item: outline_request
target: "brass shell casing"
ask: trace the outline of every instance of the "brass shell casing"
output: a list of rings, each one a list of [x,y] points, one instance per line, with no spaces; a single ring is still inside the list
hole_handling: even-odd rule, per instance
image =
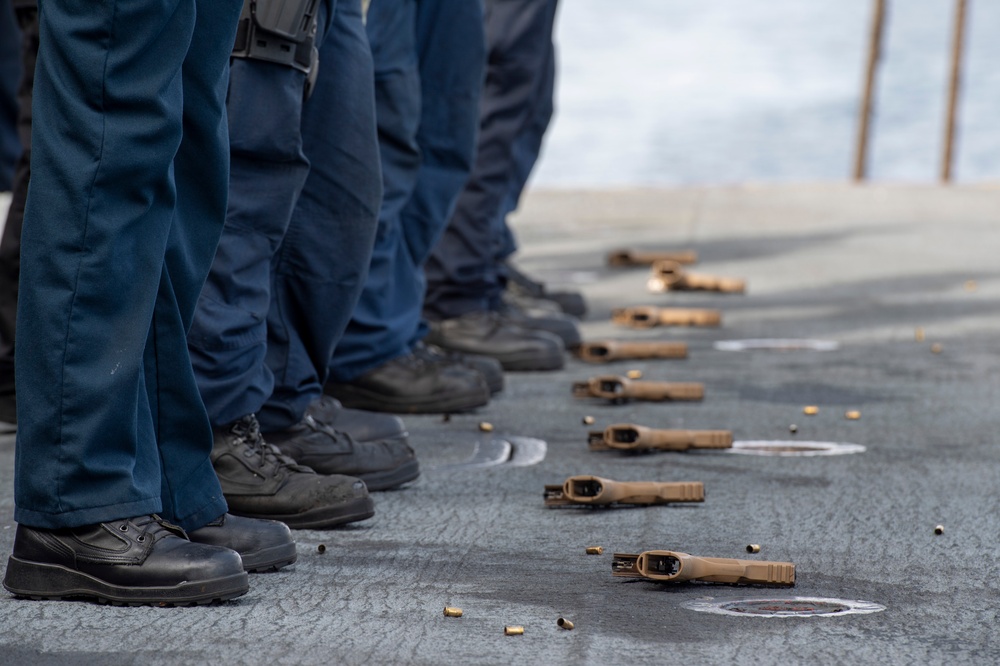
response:
[[[509,625],[504,627],[504,635],[510,636],[515,635],[523,635],[524,631],[524,627],[515,625]]]
[[[561,617],[557,619],[557,626],[565,630],[573,630],[575,626],[573,622],[565,618]]]
[[[463,613],[462,608],[452,607],[444,607],[444,617],[462,617]]]

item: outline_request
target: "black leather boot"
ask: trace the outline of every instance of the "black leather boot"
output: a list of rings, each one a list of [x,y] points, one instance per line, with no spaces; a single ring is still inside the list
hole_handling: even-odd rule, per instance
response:
[[[322,475],[284,455],[275,446],[263,440],[255,415],[249,415],[229,425],[215,430],[215,441],[211,458],[231,513],[248,517],[278,520],[292,528],[305,529],[320,529],[367,519],[374,515],[374,506],[364,482],[356,478],[340,475]]]
[[[312,403],[305,412],[323,425],[337,431],[347,433],[357,442],[367,442],[385,439],[406,438],[408,433],[403,420],[394,415],[344,407],[340,401],[328,395],[323,395]]]
[[[189,541],[183,530],[167,523],[154,514],[73,528],[42,529],[18,525],[3,584],[6,589],[17,596],[39,599],[85,598],[118,605],[191,605],[231,599],[245,594],[249,588],[248,579],[239,555],[234,550]]]
[[[532,330],[511,323],[496,312],[479,310],[456,318],[433,322],[425,342],[455,352],[488,356],[500,361],[504,371],[555,370],[563,368],[565,346],[560,338],[548,332]]]
[[[459,366],[445,367],[428,361],[413,353],[391,360],[367,372],[350,382],[328,382],[324,390],[342,402],[345,406],[373,411],[403,413],[444,413],[470,410],[486,405],[489,401],[490,391],[481,375],[473,370]]]
[[[267,433],[266,439],[279,448],[283,454],[321,474],[344,474],[362,479],[370,491],[386,490],[416,479],[419,475],[419,465],[413,450],[409,445],[405,436],[396,438],[357,443],[349,434],[333,430],[319,423],[307,413],[301,422],[289,429]]]
[[[530,330],[545,331],[557,335],[563,342],[566,349],[572,350],[580,345],[581,339],[576,319],[568,315],[561,313],[533,311],[503,302],[498,307],[497,311],[503,318],[509,322]]]
[[[232,549],[240,555],[244,569],[248,572],[276,571],[295,562],[297,558],[296,548],[288,527],[279,521],[254,519],[228,514],[223,515],[200,528],[187,532],[191,541]]]
[[[580,292],[572,291],[549,291],[544,283],[535,280],[518,269],[507,261],[504,265],[507,273],[507,292],[515,303],[526,305],[533,299],[538,301],[552,303],[560,310],[566,314],[576,317],[583,317],[587,311],[586,300]]]
[[[442,349],[441,347],[420,342],[414,349],[414,353],[425,358],[428,362],[440,364],[445,366],[457,364],[476,371],[484,378],[491,394],[499,393],[504,386],[503,366],[495,359],[487,356],[472,354],[463,354]]]

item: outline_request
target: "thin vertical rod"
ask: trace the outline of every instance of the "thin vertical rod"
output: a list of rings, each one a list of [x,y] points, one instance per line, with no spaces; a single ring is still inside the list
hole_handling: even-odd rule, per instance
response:
[[[953,165],[955,154],[955,144],[958,107],[958,101],[960,94],[965,31],[967,15],[967,0],[956,0],[954,24],[952,40],[951,63],[943,153],[940,174],[940,178],[943,183],[951,183],[953,172]]]
[[[860,110],[853,177],[855,181],[864,181],[867,176],[868,147],[871,117],[874,104],[875,84],[878,65],[881,55],[886,9],[886,0],[875,0],[869,40],[869,45],[864,88]]]

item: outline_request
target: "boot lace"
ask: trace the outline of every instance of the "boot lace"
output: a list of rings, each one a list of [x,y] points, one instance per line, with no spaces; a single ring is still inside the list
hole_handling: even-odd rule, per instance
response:
[[[305,470],[293,460],[281,453],[279,449],[273,445],[266,442],[261,434],[260,427],[255,415],[251,414],[236,421],[229,430],[232,436],[231,445],[235,448],[243,448],[245,456],[249,458],[256,457],[257,468],[261,469],[269,465],[289,467],[298,471]]]

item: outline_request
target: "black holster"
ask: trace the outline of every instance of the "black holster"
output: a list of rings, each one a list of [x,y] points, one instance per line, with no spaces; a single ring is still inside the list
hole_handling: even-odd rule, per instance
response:
[[[318,53],[315,47],[319,0],[244,0],[232,56],[237,58],[256,59],[289,66],[311,75],[316,68]]]

